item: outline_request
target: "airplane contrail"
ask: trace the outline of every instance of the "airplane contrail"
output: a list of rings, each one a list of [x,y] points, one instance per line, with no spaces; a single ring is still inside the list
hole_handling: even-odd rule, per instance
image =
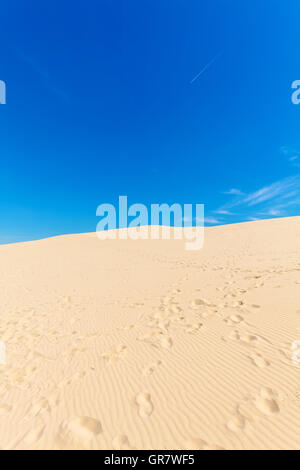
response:
[[[219,52],[215,57],[208,62],[205,66],[190,82],[190,84],[191,84],[197,80],[210,66],[214,63],[221,54],[221,52]]]

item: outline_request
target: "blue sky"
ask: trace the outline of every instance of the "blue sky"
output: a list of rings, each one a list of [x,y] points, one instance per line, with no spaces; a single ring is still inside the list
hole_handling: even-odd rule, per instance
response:
[[[117,203],[118,195],[128,195],[128,203],[205,203],[206,223],[212,225],[300,214],[300,106],[291,104],[292,82],[300,78],[300,64],[298,30],[299,0],[263,0],[90,0],[86,2],[61,1],[12,0],[1,5],[0,51],[0,77],[7,85],[7,103],[0,106],[0,149],[1,161],[0,184],[0,244],[67,233],[94,231],[97,223],[96,208],[101,203]]]

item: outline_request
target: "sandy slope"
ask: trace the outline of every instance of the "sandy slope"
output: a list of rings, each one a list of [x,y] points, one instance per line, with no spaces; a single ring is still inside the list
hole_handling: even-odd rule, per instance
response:
[[[0,247],[0,297],[1,301],[0,340],[5,341],[7,349],[7,364],[0,367],[0,447],[22,449],[106,448],[203,449],[300,448],[300,366],[292,364],[292,343],[300,337],[300,217],[207,229],[204,249],[199,252],[186,252],[182,241],[99,241],[94,234],[64,236],[41,241]]]

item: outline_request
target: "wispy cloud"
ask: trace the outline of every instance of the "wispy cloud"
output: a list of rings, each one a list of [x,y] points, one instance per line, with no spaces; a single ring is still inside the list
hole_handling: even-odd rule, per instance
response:
[[[213,212],[220,215],[233,215],[235,214],[227,210],[221,209],[219,209],[214,211]]]
[[[241,196],[245,194],[240,190],[235,188],[233,188],[227,191],[224,191],[223,194],[232,195]]]
[[[205,223],[211,225],[216,225],[221,223],[221,221],[220,220],[213,217],[205,217]]]
[[[268,215],[273,216],[279,216],[283,213],[282,212],[280,209],[274,208],[272,210],[271,208],[268,212]]]
[[[247,194],[242,193],[242,191],[234,189],[222,193],[235,197],[230,199],[222,206],[213,212],[217,214],[221,214],[227,220],[234,221],[234,216],[238,214],[239,220],[242,217],[249,220],[255,220],[270,217],[300,215],[300,174],[294,176],[288,177],[257,189]],[[234,207],[234,212],[231,211]]]
[[[290,177],[274,183],[268,186],[266,186],[254,192],[244,199],[243,203],[247,204],[250,206],[256,205],[270,200],[283,195],[297,184],[299,183],[296,177]]]
[[[292,149],[286,146],[282,146],[280,150],[282,154],[286,157],[289,163],[294,167],[300,168],[300,153],[298,150]]]

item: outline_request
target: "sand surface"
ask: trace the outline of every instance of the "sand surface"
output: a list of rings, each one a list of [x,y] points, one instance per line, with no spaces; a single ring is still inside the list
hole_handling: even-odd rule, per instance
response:
[[[206,229],[204,249],[197,252],[184,251],[184,241],[123,240],[99,241],[94,234],[73,235],[20,244],[0,246],[0,340],[6,343],[6,365],[0,365],[0,449],[300,449],[300,365],[293,364],[293,342],[300,339],[300,217],[240,224]]]

